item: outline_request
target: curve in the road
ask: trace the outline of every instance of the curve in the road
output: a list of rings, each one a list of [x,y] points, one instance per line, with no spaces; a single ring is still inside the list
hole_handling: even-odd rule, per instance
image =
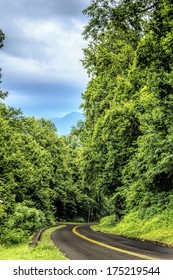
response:
[[[127,238],[119,236],[97,232],[93,231],[90,227],[91,224],[76,225],[74,224],[67,224],[66,226],[60,229],[56,230],[51,234],[51,238],[57,247],[65,254],[67,258],[74,260],[138,260],[142,259],[151,260],[160,260],[167,259],[173,260],[173,248],[171,248],[150,242]]]
[[[158,260],[160,259],[151,257],[141,254],[130,251],[129,251],[122,249],[112,246],[109,245],[95,240],[87,237],[84,235],[80,234],[77,230],[77,228],[80,226],[77,226],[72,229],[72,231],[73,233],[82,238],[90,242],[101,246],[106,248],[111,249],[115,251],[119,251],[118,252],[127,254],[133,256],[138,257],[142,259],[149,260]]]

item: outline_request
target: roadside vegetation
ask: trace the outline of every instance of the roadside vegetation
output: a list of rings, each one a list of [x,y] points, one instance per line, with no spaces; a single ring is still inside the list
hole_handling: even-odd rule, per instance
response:
[[[0,260],[65,260],[67,259],[58,249],[54,244],[50,238],[51,233],[62,226],[52,228],[48,229],[42,234],[41,239],[36,247],[33,248],[28,246],[29,240],[27,242],[16,245],[7,246],[1,245],[0,246]]]
[[[154,242],[173,247],[173,210],[168,211],[166,210],[159,214],[155,215],[144,219],[139,216],[141,216],[139,211],[135,211],[131,212],[124,217],[120,222],[115,222],[115,218],[114,215],[105,217],[101,219],[99,225],[90,226],[93,230],[111,234],[123,236],[132,238],[136,238],[141,240],[154,241]]]

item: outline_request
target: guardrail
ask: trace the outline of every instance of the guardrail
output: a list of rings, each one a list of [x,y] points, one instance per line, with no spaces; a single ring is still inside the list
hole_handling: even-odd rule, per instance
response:
[[[32,238],[32,239],[29,243],[29,247],[33,247],[37,246],[38,243],[40,239],[43,232],[47,229],[51,227],[55,227],[59,224],[55,224],[57,225],[49,226],[45,227],[41,229],[36,232],[35,233]]]

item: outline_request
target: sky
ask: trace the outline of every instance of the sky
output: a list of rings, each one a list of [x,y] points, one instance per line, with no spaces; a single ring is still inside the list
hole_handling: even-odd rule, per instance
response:
[[[6,38],[4,43],[4,47],[0,49],[0,67],[2,68],[1,89],[9,92],[9,96],[4,100],[7,105],[22,109],[24,115],[39,118],[43,117],[49,119],[49,118],[62,117],[67,114],[74,111],[82,111],[79,107],[82,101],[81,95],[85,90],[88,80],[87,74],[80,61],[83,57],[83,53],[82,48],[86,47],[86,43],[83,39],[81,34],[85,25],[87,24],[87,17],[81,12],[90,4],[90,0],[0,0],[0,28],[5,34]]]

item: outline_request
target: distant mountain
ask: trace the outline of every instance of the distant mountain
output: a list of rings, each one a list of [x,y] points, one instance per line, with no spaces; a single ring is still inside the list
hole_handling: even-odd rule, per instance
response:
[[[81,113],[77,112],[74,112],[70,113],[61,118],[52,118],[51,121],[55,124],[57,129],[58,135],[65,135],[69,134],[72,127],[73,126],[75,126],[79,120],[84,120],[84,115]]]

